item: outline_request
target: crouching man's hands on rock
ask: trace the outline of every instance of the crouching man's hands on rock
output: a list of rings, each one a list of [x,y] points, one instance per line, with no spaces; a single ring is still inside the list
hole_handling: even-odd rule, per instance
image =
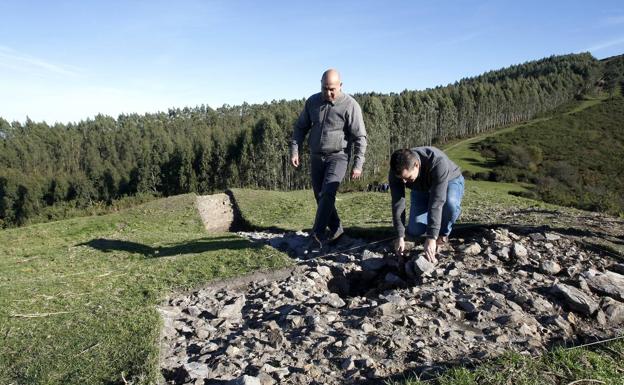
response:
[[[403,255],[403,254],[405,251],[405,242],[404,237],[399,237],[395,242],[395,253],[398,255]]]
[[[426,258],[431,262],[433,263],[437,263],[436,254],[437,248],[437,244],[436,239],[430,238],[426,238],[424,245],[424,249]]]

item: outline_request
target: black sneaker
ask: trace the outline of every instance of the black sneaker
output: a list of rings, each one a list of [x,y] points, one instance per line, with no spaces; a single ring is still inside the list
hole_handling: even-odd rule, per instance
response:
[[[310,258],[321,254],[323,247],[322,243],[315,234],[310,234],[308,244],[306,249],[303,254]]]
[[[333,244],[337,242],[344,233],[344,230],[342,226],[339,226],[337,230],[332,233],[328,238],[328,244]]]

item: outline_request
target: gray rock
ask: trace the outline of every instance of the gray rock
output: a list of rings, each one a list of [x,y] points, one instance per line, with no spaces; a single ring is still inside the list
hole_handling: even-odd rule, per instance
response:
[[[561,266],[556,262],[552,261],[542,261],[540,264],[540,269],[543,273],[547,274],[554,275],[558,274],[561,270]]]
[[[388,302],[396,305],[400,307],[403,307],[408,305],[408,303],[406,299],[402,296],[398,294],[393,294],[385,297]]]
[[[383,316],[390,316],[396,314],[397,310],[397,306],[392,303],[388,302],[378,306],[376,310],[377,313]]]
[[[210,369],[206,363],[194,362],[188,362],[184,363],[183,367],[186,372],[191,379],[198,379],[207,378],[210,373]]]
[[[459,300],[456,302],[456,306],[460,309],[464,311],[464,312],[471,313],[476,312],[477,308],[471,301],[467,300]]]
[[[482,250],[481,246],[479,243],[473,242],[473,243],[469,245],[463,250],[464,254],[469,256],[478,255]]]
[[[598,293],[610,296],[611,297],[620,301],[624,301],[624,275],[608,271],[606,273],[593,276],[586,279],[587,283],[592,290]]]
[[[374,332],[377,330],[371,323],[366,322],[361,325],[361,327],[362,331],[367,334]]]
[[[321,303],[327,304],[335,308],[341,308],[345,306],[346,304],[338,294],[334,293],[330,293],[322,298]]]
[[[244,375],[228,382],[228,384],[233,385],[262,385],[260,379],[257,377],[250,376],[246,375]]]
[[[326,278],[331,278],[332,276],[331,269],[327,266],[318,266],[316,269],[317,272],[322,276]]]
[[[520,260],[521,259],[527,258],[528,254],[528,252],[525,246],[518,242],[514,242],[512,248],[512,250],[513,256]]]
[[[363,260],[362,259],[361,265],[363,270],[368,271],[376,271],[381,269],[386,266],[386,261],[382,258],[371,258]]]
[[[599,325],[604,326],[607,324],[607,321],[605,313],[601,310],[598,310],[596,313],[596,320]]]
[[[604,311],[607,321],[609,325],[618,325],[624,322],[624,304],[621,303],[614,300],[609,300],[611,301],[606,301],[606,306],[604,306]]]
[[[533,233],[529,234],[529,236],[533,241],[537,242],[541,242],[546,240],[546,238],[543,234],[539,233]]]
[[[558,283],[553,286],[551,290],[555,294],[563,298],[568,306],[573,310],[581,313],[585,315],[592,315],[598,308],[598,304],[588,295],[576,288],[565,284]]]
[[[555,325],[555,326],[563,331],[566,336],[567,336],[571,335],[573,331],[572,327],[569,322],[559,315],[555,316],[553,316],[548,318],[546,321],[547,324]]]
[[[238,319],[242,318],[242,309],[244,306],[246,301],[245,294],[235,299],[233,303],[227,304],[220,309],[217,314],[217,318],[234,319]]]
[[[545,233],[545,237],[547,241],[556,241],[561,239],[561,236],[557,234],[553,233]]]
[[[406,284],[404,280],[397,275],[391,272],[390,272],[385,275],[384,280],[388,285],[395,286],[405,286]]]
[[[431,262],[423,255],[421,255],[421,256],[414,260],[414,264],[415,272],[418,275],[428,275],[432,273],[435,269],[435,265]]]
[[[608,267],[608,269],[616,273],[623,274],[624,276],[624,263],[615,263],[617,264],[612,264],[612,265]]]

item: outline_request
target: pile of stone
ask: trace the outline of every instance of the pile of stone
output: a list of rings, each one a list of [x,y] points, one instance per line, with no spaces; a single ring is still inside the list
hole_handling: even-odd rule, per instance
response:
[[[624,264],[586,248],[572,240],[554,232],[519,234],[501,228],[484,230],[469,239],[455,239],[434,265],[421,256],[422,248],[414,248],[406,258],[396,258],[388,244],[368,247],[361,241],[346,238],[323,257],[304,260],[305,233],[278,234],[246,233],[241,235],[279,247],[299,259],[299,264],[281,279],[263,279],[237,286],[214,286],[172,298],[160,309],[165,320],[161,366],[165,382],[173,384],[346,384],[379,383],[394,376],[414,372],[421,374],[438,370],[449,364],[470,364],[511,350],[533,355],[541,353],[555,344],[573,344],[588,339],[613,337],[618,334],[624,321]]]

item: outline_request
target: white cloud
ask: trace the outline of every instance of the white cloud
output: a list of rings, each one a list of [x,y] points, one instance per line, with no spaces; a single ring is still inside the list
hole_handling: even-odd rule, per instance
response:
[[[616,39],[602,42],[596,44],[590,47],[585,49],[584,51],[589,51],[591,52],[598,51],[615,46],[619,45],[624,44],[624,37],[621,37]]]
[[[70,76],[78,76],[84,72],[77,67],[53,63],[44,59],[39,58],[15,51],[15,50],[5,46],[0,46],[0,66],[11,70],[40,75],[44,75],[48,73]]]
[[[615,25],[624,24],[624,15],[620,15],[622,16],[614,16],[608,17],[603,20],[603,24],[606,25]]]

